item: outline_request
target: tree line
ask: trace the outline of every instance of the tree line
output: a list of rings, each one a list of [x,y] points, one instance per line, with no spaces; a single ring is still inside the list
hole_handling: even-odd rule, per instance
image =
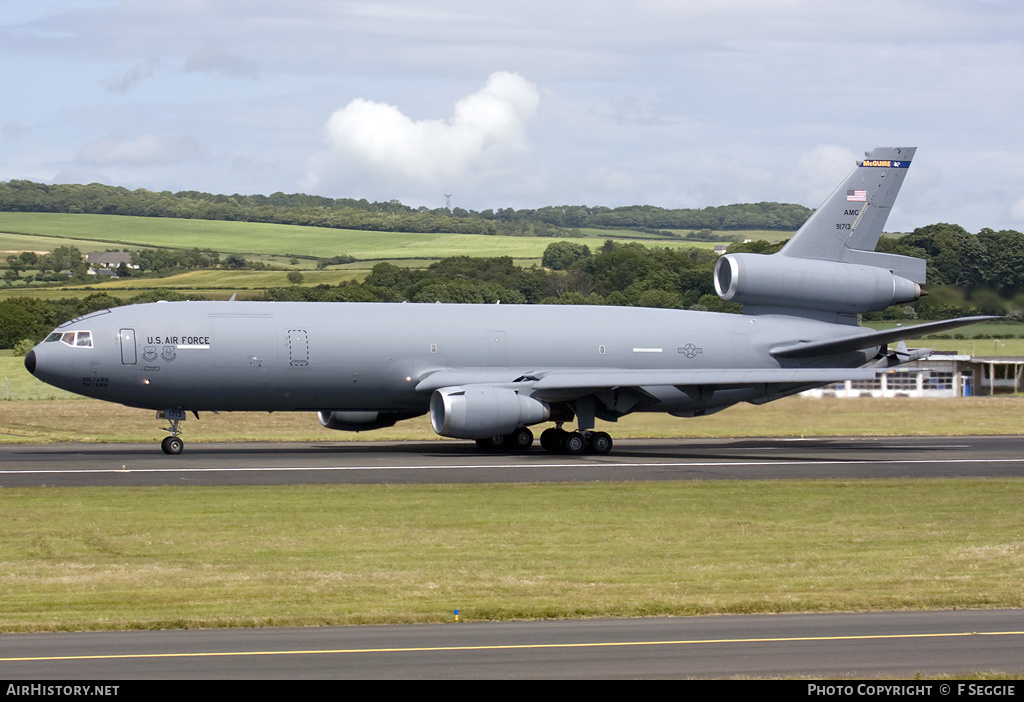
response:
[[[654,247],[608,240],[592,251],[587,245],[561,241],[548,245],[540,266],[522,267],[507,257],[488,258],[454,257],[443,259],[421,270],[379,262],[362,282],[311,286],[292,285],[262,291],[256,300],[517,304],[590,304],[739,312],[740,306],[720,300],[713,288],[713,271],[717,256],[709,250]],[[995,231],[986,228],[974,236],[955,224],[934,224],[897,238],[883,237],[878,250],[922,257],[928,262],[929,294],[916,302],[865,315],[865,319],[940,319],[976,314],[1004,315],[1019,321],[1024,317],[1024,234],[1013,230]],[[87,297],[47,300],[20,296],[0,301],[0,348],[10,348],[23,339],[37,341],[61,322],[99,309],[160,299],[187,299],[184,295],[168,291],[150,291],[125,301],[100,292]],[[784,242],[755,241],[731,246],[730,252],[774,253]]]
[[[795,231],[813,211],[800,205],[772,203],[738,204],[698,209],[669,209],[651,206],[607,207],[555,206],[532,209],[467,210],[460,208],[413,208],[398,201],[372,202],[365,199],[333,198],[303,194],[225,195],[194,191],[158,192],[97,184],[44,184],[26,180],[0,181],[0,211],[17,212],[74,213],[255,222],[375,231],[431,233],[443,232],[494,235],[568,236],[580,228],[624,229],[670,236],[680,236],[671,230],[754,230]]]
[[[422,269],[401,268],[387,263],[377,264],[363,282],[300,288],[295,286],[266,290],[261,300],[390,301],[465,303],[585,304],[654,307],[729,312],[740,312],[740,306],[721,300],[714,291],[713,272],[718,256],[709,250],[654,247],[608,240],[593,253],[587,246],[571,242],[553,242],[545,251],[541,267],[521,268],[507,258],[449,258]],[[929,294],[912,304],[893,306],[886,310],[862,315],[865,320],[934,320],[978,314],[1004,315],[1015,320],[1024,320],[1024,234],[1013,230],[996,231],[985,229],[975,236],[956,225],[934,224],[900,237],[883,237],[878,250],[920,257],[927,261]],[[770,242],[760,240],[730,245],[729,251],[770,254],[780,249],[786,241]]]

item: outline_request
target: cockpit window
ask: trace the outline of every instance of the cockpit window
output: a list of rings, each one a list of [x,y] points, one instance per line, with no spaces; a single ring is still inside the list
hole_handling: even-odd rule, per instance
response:
[[[81,348],[92,348],[93,346],[91,331],[78,331],[76,332],[54,332],[46,337],[45,342],[52,342],[59,341],[69,346]]]

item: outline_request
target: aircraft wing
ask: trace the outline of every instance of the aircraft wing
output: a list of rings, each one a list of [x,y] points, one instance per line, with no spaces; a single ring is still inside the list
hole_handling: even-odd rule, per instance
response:
[[[921,336],[982,321],[1000,319],[996,316],[974,316],[927,323],[881,331],[866,329],[862,332],[854,335],[817,341],[805,340],[772,348],[769,353],[776,358],[800,358],[831,355],[859,350]]]
[[[827,383],[851,380],[873,379],[884,368],[818,368],[730,369],[686,370],[586,369],[560,369],[533,371],[448,370],[431,373],[418,382],[415,390],[425,392],[453,386],[482,385],[525,386],[534,392],[569,391],[580,392],[614,388],[650,386],[742,386],[762,384],[804,384]]]

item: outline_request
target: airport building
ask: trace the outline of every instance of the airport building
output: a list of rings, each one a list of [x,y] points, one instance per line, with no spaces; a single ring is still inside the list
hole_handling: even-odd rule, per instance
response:
[[[959,397],[1020,392],[1024,384],[1024,357],[992,356],[976,356],[937,351],[926,359],[906,364],[880,374],[874,380],[844,381],[801,393],[810,397]]]

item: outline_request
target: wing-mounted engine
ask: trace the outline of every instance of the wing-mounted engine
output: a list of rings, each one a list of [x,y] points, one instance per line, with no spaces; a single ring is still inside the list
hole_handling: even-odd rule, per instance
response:
[[[755,314],[776,311],[808,310],[845,315],[852,315],[884,309],[894,304],[908,303],[920,299],[921,286],[884,268],[841,262],[756,254],[727,254],[717,262],[714,277],[716,291],[721,298],[744,305],[744,312]]]
[[[548,404],[508,388],[481,385],[483,386],[461,386],[441,388],[433,392],[430,403],[430,417],[433,429],[439,435],[455,438],[480,439],[509,434],[518,428],[547,421],[552,413]]]
[[[396,422],[418,416],[422,413],[375,411],[321,411],[317,412],[318,419],[322,426],[329,429],[345,431],[365,431],[393,426]]]

